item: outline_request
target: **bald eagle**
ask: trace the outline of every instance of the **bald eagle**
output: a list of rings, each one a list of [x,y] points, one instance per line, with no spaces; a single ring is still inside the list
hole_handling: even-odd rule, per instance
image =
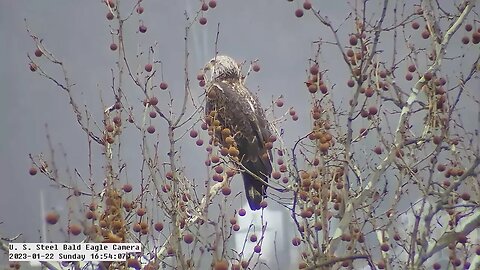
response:
[[[266,196],[266,185],[257,179],[261,178],[266,183],[272,172],[271,157],[271,152],[266,146],[271,134],[264,112],[256,96],[247,89],[244,84],[240,66],[231,57],[219,55],[206,64],[204,70],[211,72],[211,79],[206,89],[206,115],[215,121],[218,126],[215,130],[214,135],[222,145],[227,148],[233,145],[238,151],[238,159],[245,169],[242,173],[247,200],[251,209],[256,210],[261,208],[260,203]]]

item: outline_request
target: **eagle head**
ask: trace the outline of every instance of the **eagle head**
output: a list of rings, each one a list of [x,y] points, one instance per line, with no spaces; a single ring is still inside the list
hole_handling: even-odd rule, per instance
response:
[[[222,55],[218,55],[212,59],[206,64],[204,68],[203,67],[204,72],[209,71],[211,72],[211,80],[220,79],[241,79],[241,68],[234,59],[228,56]]]

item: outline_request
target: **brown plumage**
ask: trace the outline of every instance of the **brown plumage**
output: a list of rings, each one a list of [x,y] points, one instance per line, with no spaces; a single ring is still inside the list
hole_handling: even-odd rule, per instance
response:
[[[221,129],[228,128],[239,152],[238,158],[243,166],[253,174],[267,182],[272,170],[271,159],[271,155],[265,144],[271,135],[265,115],[256,96],[251,93],[244,85],[240,67],[231,57],[219,55],[207,63],[204,70],[210,70],[212,74],[211,80],[207,86],[207,91],[206,114],[211,116],[213,111],[213,118],[220,122]],[[254,176],[245,171],[242,172],[247,200],[251,209],[254,210],[260,209],[260,203],[266,195],[266,186]],[[226,147],[231,147],[226,140],[226,136],[217,130],[215,137]]]

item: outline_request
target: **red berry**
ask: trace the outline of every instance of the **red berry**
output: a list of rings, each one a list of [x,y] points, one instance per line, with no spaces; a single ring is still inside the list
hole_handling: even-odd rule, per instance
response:
[[[326,94],[328,93],[328,89],[325,84],[321,84],[319,87],[319,91],[320,90],[322,94]]]
[[[304,13],[302,9],[298,9],[296,10],[295,11],[295,16],[299,18],[303,16]]]
[[[274,171],[272,174],[272,178],[277,179],[277,180],[280,179],[281,175],[282,174],[278,171]]]
[[[410,64],[408,67],[408,71],[411,72],[415,72],[416,70],[416,66],[414,64]]]
[[[238,214],[241,216],[245,216],[246,214],[246,210],[242,208],[240,210],[239,208]]]
[[[430,72],[428,72],[424,74],[424,77],[426,81],[430,81],[433,77],[433,74]]]
[[[113,119],[113,121],[117,126],[121,126],[121,117],[117,115],[117,117],[116,115]]]
[[[118,47],[117,44],[113,43],[111,44],[110,45],[110,49],[113,51],[117,50]]]
[[[349,39],[349,41],[350,45],[355,46],[358,44],[358,40],[356,36],[355,35],[351,35]]]
[[[363,118],[367,118],[369,116],[369,112],[365,110],[361,110],[360,114]]]
[[[46,218],[45,218],[47,223],[51,225],[53,225],[57,223],[59,219],[59,214],[56,212],[52,211],[52,212],[47,213]]]
[[[90,211],[88,211],[85,215],[86,218],[90,220],[94,219],[95,220],[96,220],[96,216],[94,212]]]
[[[141,265],[140,263],[137,259],[133,258],[129,258],[128,260],[127,258],[127,267],[137,269],[141,269]]]
[[[390,248],[388,244],[387,243],[383,243],[382,245],[381,243],[381,250],[385,252],[387,252]]]
[[[196,142],[197,147],[198,146],[202,146],[204,142],[202,139],[198,139]]]
[[[162,231],[164,227],[163,223],[159,222],[157,222],[156,224],[155,222],[154,229],[158,232]]]
[[[385,78],[387,74],[385,70],[381,70],[379,73],[379,75],[381,78]]]
[[[113,13],[109,12],[106,14],[106,18],[109,20],[113,20],[114,17]]]
[[[446,82],[445,78],[441,77],[438,79],[438,81],[439,85],[443,86],[447,83]]]
[[[439,164],[437,165],[437,169],[440,173],[441,172],[445,171],[446,167],[444,164]]]
[[[275,101],[277,107],[282,107],[284,104],[283,100],[281,99],[279,99]]]
[[[146,214],[146,209],[144,208],[138,208],[136,212],[137,215],[141,217],[142,216]]]
[[[310,73],[313,75],[317,75],[319,73],[319,69],[318,65],[314,65],[310,67]]]
[[[141,225],[139,223],[135,223],[132,228],[133,231],[138,233],[139,232],[141,231]]]
[[[455,258],[451,261],[452,265],[453,265],[457,267],[461,265],[461,260],[459,258]]]
[[[240,225],[238,224],[234,224],[232,227],[233,230],[235,231],[239,231],[240,229]]]
[[[37,169],[35,167],[31,167],[29,170],[29,174],[33,176],[37,174]]]
[[[76,224],[72,224],[70,225],[69,226],[68,231],[73,235],[79,235],[81,233],[82,229],[80,225]]]
[[[473,28],[471,24],[466,24],[465,26],[465,30],[468,32],[470,32]]]
[[[250,241],[252,242],[256,242],[257,240],[257,236],[254,234],[253,233],[250,237]]]
[[[311,83],[308,87],[308,91],[313,94],[317,92],[318,88],[317,85],[312,83],[312,85]]]
[[[374,93],[374,91],[372,87],[368,87],[366,88],[364,93],[366,97],[372,97]]]
[[[217,182],[222,182],[223,180],[223,179],[222,175],[215,173],[212,177],[213,180]]]
[[[170,180],[172,180],[174,177],[173,173],[171,171],[167,171],[165,175],[166,178]]]
[[[352,49],[348,49],[346,53],[348,57],[353,57],[355,55],[353,50]]]
[[[199,22],[201,25],[205,25],[207,23],[207,19],[205,17],[201,17],[199,20]]]
[[[355,86],[355,82],[351,79],[347,81],[347,85],[350,87],[354,87]]]
[[[374,106],[370,106],[368,110],[370,115],[376,115],[378,111],[378,109]]]
[[[306,10],[310,10],[312,7],[312,5],[310,1],[309,0],[305,0],[305,2],[303,4],[303,8]]]
[[[302,240],[298,237],[294,237],[292,240],[292,244],[295,246],[296,246],[300,245],[301,241]]]
[[[193,235],[189,233],[186,233],[183,237],[184,242],[188,244],[192,243],[194,239]]]
[[[478,30],[472,34],[472,43],[474,44],[478,44],[480,41],[480,32],[478,32]],[[479,29],[480,31],[480,28]]]
[[[442,141],[442,137],[440,136],[434,136],[433,139],[433,143],[437,145],[441,143]]]
[[[150,72],[151,72],[153,68],[152,64],[148,63],[149,64],[146,64],[144,68],[145,68],[145,71]]]
[[[169,192],[171,189],[171,188],[170,184],[164,184],[162,187],[162,191],[165,193]]]
[[[266,208],[268,205],[267,201],[263,200],[260,202],[260,207],[262,208]]]
[[[227,196],[231,194],[231,188],[227,186],[223,186],[221,190],[223,195]]]
[[[34,53],[36,57],[41,57],[43,54],[43,52],[38,48],[37,48]]]
[[[147,128],[147,132],[151,134],[153,134],[155,131],[155,127],[152,125],[151,125]]]
[[[420,25],[418,22],[414,21],[414,23],[413,21],[411,25],[412,27],[412,28],[416,30],[419,29]]]
[[[150,98],[149,101],[150,105],[154,106],[158,104],[158,98],[154,96]]]
[[[139,30],[141,33],[145,33],[147,31],[147,27],[146,26],[142,24],[142,25],[139,26]]]
[[[144,12],[144,8],[142,6],[138,6],[136,10],[136,11],[138,14],[142,14]]]
[[[257,245],[254,247],[254,252],[256,253],[260,253],[261,251],[261,246]]]
[[[127,183],[128,184],[124,184],[122,188],[124,192],[128,193],[132,191],[133,189],[132,185]]]
[[[470,40],[468,36],[464,36],[462,39],[462,43],[466,45],[467,44],[471,41]]]
[[[166,82],[162,82],[160,83],[160,87],[162,90],[166,90],[168,88],[168,84]]]
[[[208,4],[210,8],[215,8],[217,4],[215,0],[210,0]]]
[[[465,192],[461,194],[461,198],[465,201],[471,200],[470,199],[470,194]]]
[[[260,67],[258,63],[254,63],[252,67],[252,69],[255,73],[256,72],[260,71]]]
[[[197,131],[192,129],[190,132],[190,137],[195,138],[198,136],[198,132]]]
[[[215,163],[221,162],[220,161],[219,157],[215,155],[216,156],[212,156],[211,159],[211,160],[214,164]]]
[[[430,35],[429,31],[426,30],[421,33],[423,34],[421,34],[423,39],[427,39],[431,36]]]
[[[203,11],[207,11],[208,9],[208,5],[206,3],[202,3],[201,10]]]
[[[30,71],[35,72],[37,70],[38,66],[34,63],[30,63],[29,66]]]
[[[213,270],[228,270],[228,262],[224,260],[220,260],[222,261],[217,261],[214,265]]]
[[[414,78],[413,77],[412,73],[408,73],[405,75],[405,79],[408,81],[410,81]]]

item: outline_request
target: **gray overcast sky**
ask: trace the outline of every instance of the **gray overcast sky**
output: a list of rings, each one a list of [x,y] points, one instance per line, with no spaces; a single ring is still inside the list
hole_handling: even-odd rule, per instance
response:
[[[72,79],[77,85],[75,94],[80,104],[86,104],[95,114],[101,115],[100,95],[110,97],[108,90],[111,83],[110,68],[114,66],[115,54],[109,51],[108,47],[111,42],[105,7],[99,0],[91,1],[56,0],[42,1],[0,0],[0,112],[0,215],[0,235],[7,236],[24,233],[27,241],[36,241],[43,221],[40,212],[40,190],[45,191],[47,209],[64,207],[65,198],[56,191],[43,176],[31,177],[27,173],[30,166],[28,153],[48,153],[48,146],[45,137],[45,125],[47,123],[54,145],[61,144],[67,155],[67,162],[71,169],[78,167],[85,168],[86,160],[85,137],[78,127],[65,94],[50,82],[29,71],[27,53],[33,54],[35,48],[25,29],[24,17],[33,31],[43,38],[46,45],[56,56],[64,61]],[[206,14],[208,21],[206,26],[194,25],[189,45],[191,56],[190,66],[192,73],[202,67],[205,62],[214,56],[214,45],[217,23],[220,22],[219,52],[233,56],[238,60],[260,59],[261,72],[250,77],[248,83],[251,89],[261,88],[259,95],[264,107],[275,97],[283,94],[286,98],[286,107],[295,106],[300,115],[306,115],[309,109],[305,101],[309,96],[303,85],[308,60],[313,54],[314,48],[311,42],[320,38],[331,38],[310,13],[299,19],[293,15],[300,2],[243,0],[218,1],[217,7]],[[132,56],[136,52],[138,41],[145,47],[158,40],[159,45],[156,57],[162,61],[165,67],[164,74],[171,88],[182,89],[183,77],[185,9],[192,15],[199,8],[199,1],[147,1],[143,3],[145,8],[144,23],[148,28],[147,35],[137,35],[138,18],[129,19],[127,28],[130,32],[126,42]],[[334,24],[339,25],[344,21],[347,5],[342,1],[323,1],[322,6]],[[337,63],[341,69],[330,74],[331,81],[341,82],[346,73],[345,65],[336,54],[325,58],[326,62]],[[288,135],[291,139],[300,136],[308,129],[309,123],[300,123]],[[56,150],[60,168],[65,168],[61,152]],[[201,91],[196,84],[195,76],[191,76],[194,91]],[[343,33],[353,32],[350,25],[342,29]]]

